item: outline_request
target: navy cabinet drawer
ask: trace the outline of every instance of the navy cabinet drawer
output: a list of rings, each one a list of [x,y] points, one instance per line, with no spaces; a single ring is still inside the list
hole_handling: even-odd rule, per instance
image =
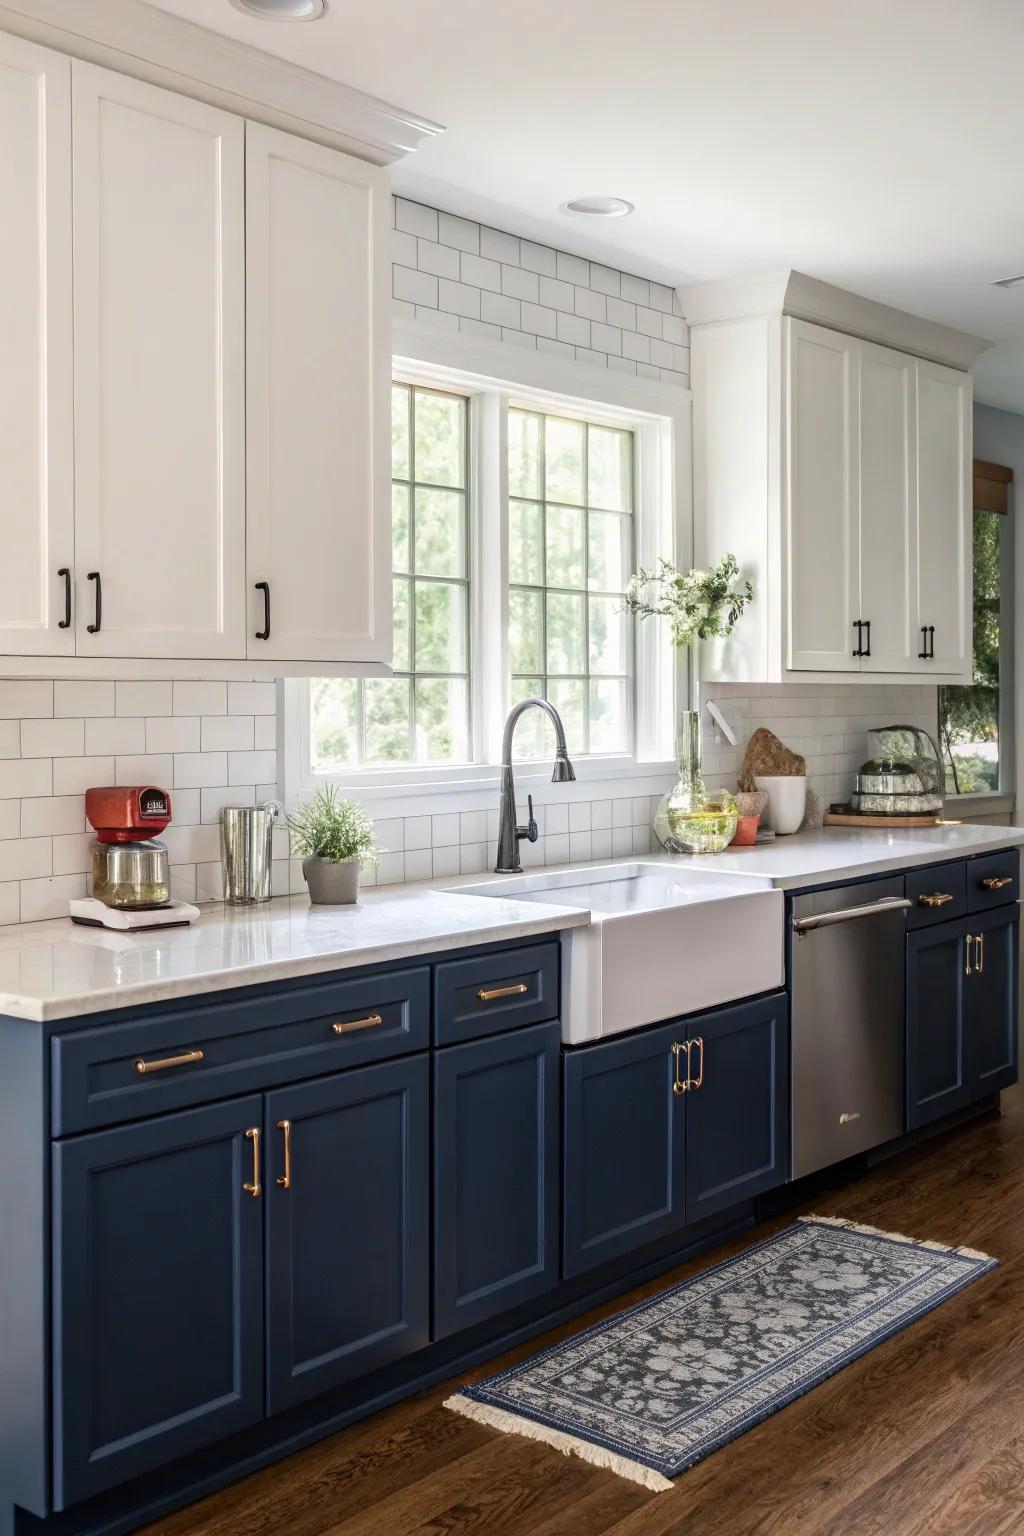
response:
[[[967,897],[968,910],[973,913],[1017,901],[1019,897],[1019,849],[1011,848],[969,860],[966,865]]]
[[[435,1040],[438,1045],[455,1044],[508,1029],[547,1021],[559,1017],[559,948],[558,941],[509,949],[471,958],[440,963],[435,970]]]
[[[270,994],[255,989],[251,997],[60,1034],[51,1041],[53,1135],[60,1136],[194,1105],[211,1100],[421,1050],[429,1044],[429,968],[318,983]]]
[[[966,913],[967,907],[965,866],[962,860],[954,863],[934,865],[910,872],[906,875],[906,894],[912,905],[907,914],[908,927],[917,928],[958,918]]]

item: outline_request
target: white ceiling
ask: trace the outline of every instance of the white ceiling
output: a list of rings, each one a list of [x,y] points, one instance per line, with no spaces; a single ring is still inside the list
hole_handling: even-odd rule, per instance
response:
[[[670,283],[722,277],[788,265],[887,303],[984,335],[999,344],[978,363],[976,394],[989,403],[1024,412],[1024,291],[989,288],[992,279],[1024,272],[1024,207],[1019,166],[1024,133],[1024,6],[1014,0],[690,0],[331,0],[328,17],[314,25],[266,23],[244,17],[224,0],[148,0],[158,6],[447,124],[447,132],[393,169],[397,191]],[[596,193],[626,197],[638,207],[629,219],[600,222],[558,212],[567,198]]]

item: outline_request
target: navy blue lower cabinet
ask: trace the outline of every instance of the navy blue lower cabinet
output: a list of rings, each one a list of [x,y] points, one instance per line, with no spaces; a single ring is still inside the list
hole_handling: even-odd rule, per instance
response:
[[[263,1417],[263,1200],[245,1185],[258,1186],[262,1098],[254,1095],[56,1143],[53,1154],[54,1506],[60,1510],[249,1426]]]
[[[673,1093],[675,1057],[672,1047],[688,1038],[684,1025],[672,1024],[564,1053],[564,1164],[563,1273],[568,1279],[682,1228],[685,1220],[685,1142],[683,1107],[686,1096]]]
[[[689,1021],[689,1089],[685,1096],[686,1219],[689,1225],[784,1183],[789,1174],[789,1047],[788,1002],[782,993]]]
[[[964,1040],[964,981],[975,979],[966,977],[968,932],[973,932],[984,919],[977,917],[913,931],[907,938],[907,1041],[906,1074],[907,1129],[915,1129],[968,1104],[970,1096],[966,1075]]]
[[[441,1338],[537,1297],[558,1284],[560,1026],[557,1021],[446,1048],[435,1055],[434,1073],[434,1338]]]
[[[967,931],[972,937],[971,974],[964,976],[964,1014],[965,1074],[972,1099],[1007,1087],[1018,1078],[1018,967],[1019,907],[1015,904],[967,918]]]
[[[266,1097],[267,1186],[267,1413],[274,1414],[422,1348],[429,1340],[429,1059],[421,1054],[269,1092]]]

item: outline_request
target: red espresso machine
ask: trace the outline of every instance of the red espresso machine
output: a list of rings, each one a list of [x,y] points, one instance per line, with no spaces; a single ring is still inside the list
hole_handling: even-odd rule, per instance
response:
[[[71,917],[82,924],[128,929],[176,925],[191,921],[196,909],[171,899],[168,848],[156,838],[171,822],[172,806],[169,792],[156,786],[106,786],[87,789],[85,797],[86,816],[97,835],[92,851],[92,896],[71,901]]]

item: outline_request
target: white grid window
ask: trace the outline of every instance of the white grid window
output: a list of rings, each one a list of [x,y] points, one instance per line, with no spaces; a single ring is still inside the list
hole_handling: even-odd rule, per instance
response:
[[[311,755],[314,771],[400,764],[465,763],[471,759],[470,704],[470,518],[468,480],[468,400],[462,395],[397,383],[392,387],[392,505],[394,676],[374,679],[315,679],[311,684]]]
[[[509,650],[512,701],[537,694],[557,707],[565,725],[570,754],[622,754],[632,750],[633,623],[625,612],[624,593],[633,567],[634,433],[579,419],[513,408],[508,411]],[[524,718],[518,747],[523,756],[543,756],[549,747],[542,714]]]

